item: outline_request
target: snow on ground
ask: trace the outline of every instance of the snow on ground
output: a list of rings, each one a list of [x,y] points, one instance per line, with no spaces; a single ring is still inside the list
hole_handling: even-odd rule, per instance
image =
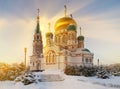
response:
[[[95,84],[97,81],[97,83],[101,83],[110,84],[110,83],[114,85],[115,84],[120,85],[120,77],[112,77],[109,79],[99,79],[95,77],[91,77],[75,76],[70,76],[64,75],[62,71],[58,70],[57,71],[55,70],[46,70],[48,71],[40,72],[34,72],[35,75],[39,77],[38,78],[42,77],[40,76],[41,74],[44,75],[54,75],[52,76],[56,75],[57,74],[62,76],[63,75],[65,79],[60,81],[44,82],[38,82],[27,85],[24,85],[24,84],[20,82],[16,83],[13,81],[0,81],[0,89],[118,89],[118,88],[102,86],[99,84]],[[55,77],[51,77],[53,78]]]
[[[64,72],[60,70],[54,70],[50,69],[42,72],[33,72],[34,76],[35,74],[35,79],[38,80],[39,79],[43,82],[49,82],[56,81],[60,81],[64,80]]]
[[[102,79],[95,77],[88,77],[80,76],[78,80],[81,81],[87,82],[100,85],[108,87],[115,87],[120,89],[120,77],[111,76],[109,79]]]
[[[91,81],[99,81],[100,80],[102,83],[103,79],[102,81],[101,79],[97,80],[96,78],[92,77],[90,78],[89,76],[89,78],[77,76],[65,76],[65,80],[61,81],[53,82],[43,82],[35,83],[28,85],[23,85],[23,84],[19,82],[20,83],[15,83],[12,81],[1,81],[0,84],[0,89],[118,89],[116,88],[112,88],[103,86],[90,83]],[[111,80],[111,84],[112,82],[113,81],[113,84],[116,79],[117,81],[117,78],[113,78],[114,80]],[[80,79],[85,80],[90,82],[81,81],[77,80]],[[104,80],[104,81],[106,81],[108,80]]]
[[[34,72],[36,75],[41,74],[63,74],[64,72],[64,71],[56,69],[50,69],[46,70],[42,72]]]

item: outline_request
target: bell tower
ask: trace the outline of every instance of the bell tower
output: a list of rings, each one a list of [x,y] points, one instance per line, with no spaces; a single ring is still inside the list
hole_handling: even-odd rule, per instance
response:
[[[40,56],[43,52],[43,48],[42,35],[41,34],[39,21],[40,19],[39,12],[40,12],[38,8],[37,24],[34,36],[33,45],[33,55],[37,57],[41,57]]]

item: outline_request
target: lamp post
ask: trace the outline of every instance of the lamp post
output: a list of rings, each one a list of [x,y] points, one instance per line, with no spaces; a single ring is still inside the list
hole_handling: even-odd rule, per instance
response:
[[[25,69],[26,67],[26,58],[27,48],[24,48],[24,59]]]
[[[99,58],[98,60],[98,69],[99,67]]]

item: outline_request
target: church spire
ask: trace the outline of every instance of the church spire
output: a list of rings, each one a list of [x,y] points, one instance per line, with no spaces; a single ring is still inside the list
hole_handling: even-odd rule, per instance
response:
[[[82,31],[80,26],[80,36],[82,36]]]
[[[80,34],[77,39],[78,39],[78,48],[84,48],[84,36],[82,36],[82,31],[80,26]]]
[[[65,4],[64,6],[65,10],[64,9],[65,18],[66,16],[67,8]]]
[[[36,33],[40,33],[40,27],[39,23],[40,17],[39,15],[40,11],[38,7],[37,11],[38,10],[37,23],[36,29]]]
[[[78,36],[78,40],[84,41],[84,36],[82,36],[82,31],[80,26],[80,35]]]
[[[49,38],[53,38],[53,34],[50,29],[50,25],[52,24],[48,23],[48,32],[46,33],[46,37]]]
[[[73,18],[73,16],[74,15],[70,14],[70,17]]]

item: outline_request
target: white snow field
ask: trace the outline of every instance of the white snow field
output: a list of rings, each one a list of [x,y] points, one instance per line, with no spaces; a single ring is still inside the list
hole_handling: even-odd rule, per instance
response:
[[[118,85],[120,86],[120,77],[112,77],[109,79],[99,79],[95,77],[91,77],[75,76],[69,76],[65,75],[62,73],[64,77],[64,79],[50,82],[38,82],[27,85],[24,85],[24,84],[20,82],[16,83],[13,81],[0,81],[0,89],[120,89],[120,87],[109,86],[104,86],[100,84],[97,83],[101,83],[106,84],[110,85],[108,84]],[[47,71],[46,73],[46,71],[41,74],[43,75],[49,75],[49,74],[51,75],[52,73],[52,77],[51,77],[52,79],[54,74],[59,74],[60,72],[60,76],[61,75],[60,71]],[[36,73],[36,75],[40,74],[42,73]],[[56,80],[55,78],[54,80]]]
[[[41,72],[33,72],[34,76],[35,74],[35,79],[38,80],[39,79],[43,82],[48,82],[57,81],[61,81],[65,79],[64,76],[64,72],[60,70],[51,69]]]
[[[120,89],[120,77],[115,76],[117,77],[113,76],[112,76],[108,79],[102,79],[95,77],[87,77],[81,76],[81,78],[80,76],[78,80],[80,81],[87,82],[94,84],[100,85],[108,87],[112,87],[119,88]]]

